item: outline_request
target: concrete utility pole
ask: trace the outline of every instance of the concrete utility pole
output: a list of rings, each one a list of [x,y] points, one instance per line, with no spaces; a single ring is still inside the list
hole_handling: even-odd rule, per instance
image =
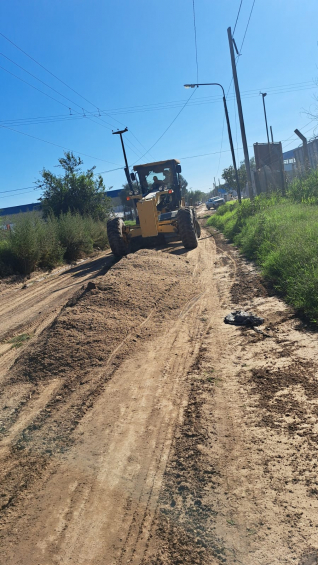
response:
[[[127,126],[124,130],[119,130],[111,133],[115,135],[117,134],[120,135],[121,143],[124,156],[125,164],[125,172],[127,180],[130,190],[133,190],[131,178],[130,177],[128,164],[127,160],[126,153],[122,136],[122,134],[128,131],[128,130]]]
[[[310,168],[310,164],[309,157],[308,149],[307,138],[297,129],[294,130],[294,131],[298,137],[302,140],[303,144],[303,151],[304,159],[305,171],[308,172]]]
[[[222,89],[223,97],[223,102],[226,120],[227,124],[228,134],[231,152],[237,188],[238,198],[239,203],[241,203],[241,192],[238,174],[237,168],[234,148],[231,130],[228,111],[225,93],[224,89],[222,85],[218,83],[202,83],[200,84],[186,84],[184,88],[192,88],[202,86],[218,86]]]
[[[271,138],[272,143],[274,143],[273,134],[272,126],[270,126]]]
[[[231,31],[231,27],[227,28],[230,51],[233,76],[234,83],[236,94],[236,96],[240,125],[244,156],[245,163],[247,176],[248,190],[250,198],[254,198],[253,191],[253,187],[251,171],[249,157],[243,114],[240,93],[236,69],[235,59],[233,45],[233,40]]]

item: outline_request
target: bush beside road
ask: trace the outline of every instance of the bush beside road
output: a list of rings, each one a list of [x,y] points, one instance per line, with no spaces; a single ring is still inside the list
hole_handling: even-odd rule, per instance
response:
[[[12,231],[1,231],[0,248],[0,278],[18,273],[27,275],[38,268],[46,270],[50,270],[64,262],[70,263],[84,256],[91,255],[95,248],[105,249],[108,245],[106,222],[94,219],[89,216],[85,217],[69,213],[63,214],[58,218],[52,216],[45,220],[33,213],[27,213],[18,215]]]
[[[261,269],[262,274],[286,300],[298,310],[308,316],[310,320],[317,323],[318,319],[318,207],[302,202],[297,203],[296,198],[282,198],[275,196],[268,198],[261,196],[252,201],[244,200],[240,206],[235,202],[222,206],[206,223],[218,229],[243,252],[246,257],[255,261]]]

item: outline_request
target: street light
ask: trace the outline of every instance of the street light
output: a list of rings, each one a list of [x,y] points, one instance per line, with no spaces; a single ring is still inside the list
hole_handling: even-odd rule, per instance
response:
[[[267,95],[267,93],[263,93],[261,92],[263,102],[264,112],[266,128],[267,134],[268,144],[270,144],[268,129],[267,119],[265,103],[265,98]]]
[[[224,89],[222,85],[218,83],[203,83],[199,84],[185,84],[184,87],[187,88],[193,88],[201,86],[218,86],[222,89],[223,95],[223,101],[226,119],[227,123],[228,133],[231,151],[233,164],[237,186],[238,198],[239,203],[241,203],[241,193],[236,162],[233,143],[228,112],[226,100],[225,93]]]

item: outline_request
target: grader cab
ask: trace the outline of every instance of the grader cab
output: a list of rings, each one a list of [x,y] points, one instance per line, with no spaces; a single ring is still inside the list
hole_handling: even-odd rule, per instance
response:
[[[194,208],[190,206],[185,206],[181,194],[180,178],[181,166],[178,160],[172,159],[164,161],[135,166],[131,178],[134,184],[131,183],[131,190],[127,198],[133,200],[136,216],[136,225],[126,226],[122,218],[113,218],[107,222],[108,238],[112,252],[118,257],[126,256],[131,250],[131,244],[135,238],[145,242],[153,242],[160,238],[181,240],[185,248],[190,249],[197,247],[200,234],[200,228]]]

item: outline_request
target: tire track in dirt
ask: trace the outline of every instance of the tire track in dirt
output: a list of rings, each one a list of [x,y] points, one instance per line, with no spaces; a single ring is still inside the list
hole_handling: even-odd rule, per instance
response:
[[[145,296],[144,302],[147,307],[147,314],[140,319],[141,323],[138,322],[138,317],[132,318],[133,322],[133,331],[125,331],[125,337],[119,342],[115,348],[109,349],[105,361],[101,367],[90,371],[89,382],[80,387],[83,392],[80,397],[82,402],[83,397],[83,393],[87,395],[90,389],[93,396],[92,403],[89,411],[86,411],[86,416],[82,415],[82,417],[74,416],[79,422],[75,430],[73,426],[70,429],[70,434],[73,433],[74,437],[74,447],[68,446],[66,451],[62,452],[62,459],[59,463],[57,460],[53,467],[51,462],[38,487],[42,484],[44,489],[41,496],[47,501],[46,488],[49,488],[49,492],[53,495],[53,499],[50,504],[50,508],[55,506],[59,507],[61,503],[57,499],[54,504],[55,493],[63,491],[63,483],[65,483],[65,495],[62,499],[66,502],[62,506],[57,514],[47,516],[47,522],[48,526],[56,516],[57,521],[55,525],[47,531],[47,537],[45,537],[46,533],[42,531],[43,527],[43,511],[46,512],[44,507],[41,512],[41,522],[38,522],[37,513],[36,509],[37,505],[33,497],[31,486],[29,485],[28,490],[29,494],[25,498],[25,506],[22,499],[17,501],[16,510],[14,506],[12,511],[10,521],[18,510],[19,507],[25,509],[20,514],[26,517],[21,519],[21,531],[28,531],[28,525],[23,526],[22,524],[26,519],[26,523],[32,523],[34,528],[34,539],[37,540],[35,548],[33,543],[32,547],[28,546],[27,538],[23,541],[30,549],[25,553],[30,554],[30,562],[33,565],[34,560],[41,559],[42,561],[43,555],[47,555],[48,562],[53,556],[52,552],[54,544],[58,544],[60,548],[59,553],[62,559],[66,559],[77,551],[77,546],[81,544],[81,553],[78,557],[79,562],[88,563],[91,558],[91,549],[90,548],[92,540],[96,538],[95,534],[91,533],[90,544],[84,547],[82,546],[84,537],[79,532],[80,525],[76,520],[83,519],[83,523],[87,524],[87,516],[90,516],[90,513],[95,506],[98,513],[97,501],[105,499],[100,490],[106,487],[111,477],[113,477],[112,481],[118,481],[118,471],[114,474],[114,467],[109,467],[110,472],[105,474],[104,466],[101,462],[96,466],[94,462],[93,475],[97,477],[93,480],[88,481],[73,477],[74,466],[72,462],[73,454],[75,458],[80,457],[81,464],[79,468],[81,468],[85,460],[90,461],[95,456],[86,454],[90,452],[91,446],[91,441],[85,441],[85,449],[83,448],[86,455],[80,456],[81,451],[78,451],[81,445],[81,432],[80,430],[83,424],[85,431],[85,436],[92,434],[94,437],[95,421],[92,412],[95,413],[95,405],[98,414],[97,418],[107,419],[107,414],[105,415],[99,400],[104,397],[102,405],[106,404],[111,409],[117,409],[113,402],[109,403],[105,398],[110,395],[115,394],[115,398],[119,394],[118,392],[125,388],[125,382],[129,388],[133,386],[132,380],[135,379],[136,382],[134,386],[144,391],[142,398],[144,398],[145,406],[150,403],[148,408],[150,431],[153,427],[153,434],[151,433],[149,441],[153,443],[154,447],[153,451],[148,452],[144,463],[136,477],[137,490],[134,488],[128,492],[127,501],[128,507],[130,506],[130,510],[128,509],[126,516],[127,528],[131,522],[133,509],[137,510],[135,517],[136,522],[139,526],[138,530],[142,531],[144,536],[149,526],[148,513],[152,511],[154,500],[157,494],[161,480],[160,480],[165,464],[168,451],[171,432],[171,421],[170,412],[174,414],[177,409],[170,400],[167,405],[163,400],[165,396],[165,390],[168,385],[173,398],[178,383],[178,379],[174,382],[170,373],[179,370],[182,374],[184,362],[182,357],[181,368],[178,369],[180,363],[175,360],[173,354],[171,364],[167,363],[166,357],[170,358],[169,350],[176,348],[176,344],[174,343],[174,339],[182,339],[179,335],[184,324],[186,324],[182,334],[187,340],[193,331],[188,326],[186,320],[192,314],[188,313],[183,319],[177,319],[180,312],[179,307],[182,302],[182,293],[185,299],[182,307],[186,311],[193,297],[193,292],[191,288],[186,289],[186,282],[183,283],[182,292],[179,299],[176,302],[177,280],[175,282],[165,274],[164,268],[161,273],[166,275],[163,277],[164,293],[159,293],[159,283],[153,282],[154,297],[159,294],[160,298],[159,302],[155,299],[156,305],[151,308],[153,300],[149,300],[152,290],[148,286],[147,290],[150,295]],[[49,430],[48,426],[53,419],[65,418],[66,414],[65,410],[72,402],[73,406],[78,385],[74,384],[67,385],[71,388],[63,393],[61,400],[56,401],[54,398],[46,406],[45,410],[49,409],[52,414],[47,417],[44,415],[43,425],[41,413],[32,423],[33,429],[28,441],[37,450],[38,437],[40,438],[45,429]],[[108,468],[111,462],[106,454],[111,450],[115,457],[118,457],[118,446],[120,443],[120,436],[130,434],[130,429],[137,417],[136,424],[132,427],[135,429],[140,419],[140,425],[144,426],[142,414],[135,414],[135,410],[131,406],[131,400],[124,396],[123,399],[126,403],[121,410],[123,410],[122,415],[126,423],[124,428],[118,432],[119,436],[115,438],[110,446],[108,439],[105,444],[101,436],[101,442],[104,446],[105,454],[102,458]],[[135,337],[139,332],[146,337],[150,330],[150,336],[155,332],[155,336],[159,331],[159,335],[163,330],[164,337],[160,338],[157,346],[151,345],[150,349],[146,346],[147,340],[141,346],[145,347],[144,356],[145,358],[143,362],[139,357],[133,353],[134,349],[138,350],[139,347]],[[89,305],[90,303],[90,293],[92,293],[92,299],[97,300],[97,297],[102,295],[106,297],[110,287],[106,285],[105,290],[101,292],[98,288],[90,290],[82,300],[81,296],[78,301],[73,301],[71,308],[73,308],[75,317],[77,317],[77,312],[83,301]],[[127,539],[127,545],[132,548],[130,550],[136,560],[136,556],[142,549],[143,541],[133,527],[130,534]],[[140,269],[137,256],[132,256],[116,266],[119,276],[121,276],[121,272],[128,268],[131,274],[131,268],[129,263],[141,273],[143,281],[145,275]],[[48,331],[50,335],[60,324],[63,328],[64,320],[69,319],[70,310],[66,309],[62,313],[57,322],[53,326],[46,329],[43,335],[43,337]],[[149,398],[148,386],[144,387],[143,380],[150,370],[152,366],[153,378],[147,377],[151,385],[154,390],[155,394],[153,399]],[[172,325],[165,326],[164,318],[160,320],[161,316],[166,316],[165,311],[168,307],[167,314],[171,307],[173,315],[176,320]],[[168,267],[171,263],[173,267],[178,264],[182,266],[185,260],[173,257],[166,257],[163,261]],[[129,363],[125,364],[127,377],[123,377],[123,365],[122,361],[126,358],[131,347]],[[110,434],[113,427],[112,424],[101,424],[98,428],[103,437],[103,430],[107,431],[110,425]],[[58,480],[59,488],[53,488],[54,479],[54,475],[51,474],[54,469],[61,479]],[[124,475],[128,477],[135,467],[127,460],[128,472]],[[31,505],[35,513],[32,518],[28,517],[30,500],[34,500]],[[21,374],[15,368],[15,374],[14,378],[18,377],[18,383],[21,378]],[[72,470],[72,479],[66,484],[66,477]],[[136,503],[136,492],[140,491],[140,504]],[[113,385],[117,378],[123,384],[120,387]],[[64,398],[67,391],[69,399],[65,404],[65,409],[63,408]],[[162,410],[163,416],[158,420],[157,418],[158,410]],[[125,449],[131,450],[130,443],[125,442]],[[121,464],[122,465],[126,459],[125,450],[121,453],[124,458]],[[38,360],[40,357],[39,352],[32,356]],[[17,563],[20,558],[18,550],[15,558]],[[81,421],[81,418],[84,423],[88,419],[89,424],[87,428]],[[65,472],[65,461],[68,461],[68,471]],[[41,528],[37,531],[36,523],[41,523]],[[198,307],[194,302],[191,312],[194,316],[194,306]],[[135,358],[136,368],[132,365],[132,358]],[[153,254],[158,256],[158,261],[162,261],[161,256],[156,253]],[[193,347],[190,343],[189,352],[189,356]],[[52,530],[61,533],[52,535]],[[57,392],[62,392],[63,387],[62,384],[60,388]],[[112,418],[109,422],[116,422],[116,418]],[[148,427],[146,427],[143,433],[147,435],[147,431]],[[152,351],[152,361],[148,356]],[[127,325],[128,320],[126,320],[126,325],[128,329],[131,322]],[[62,472],[62,476],[58,470],[61,466]],[[10,552],[8,555],[8,563],[10,563]],[[190,265],[187,268],[190,274],[191,270]],[[141,445],[142,452],[146,448]],[[183,343],[182,346],[179,346],[183,352]],[[151,408],[153,401],[156,404]],[[150,263],[154,260],[150,257]],[[110,301],[114,298],[110,295]],[[168,302],[166,307],[165,305],[168,297]],[[164,358],[162,358],[162,352],[164,352]],[[146,260],[148,254],[145,252]],[[125,487],[125,480],[122,486]],[[154,277],[151,273],[149,277]],[[136,304],[140,305],[140,300]],[[101,538],[97,534],[97,539]],[[152,257],[153,252],[149,253]],[[84,374],[82,366],[81,371]],[[108,380],[111,375],[111,381]],[[74,392],[71,391],[74,386]],[[43,432],[41,430],[44,424]],[[122,528],[122,522],[119,527]],[[71,540],[74,540],[74,546]],[[137,397],[134,402],[138,401]],[[149,470],[147,473],[147,465]],[[98,555],[96,558],[98,563]],[[89,524],[92,521],[88,520]],[[134,293],[136,289],[134,286]],[[109,520],[110,516],[107,514]],[[65,530],[65,523],[67,526]],[[112,271],[109,273],[112,275]],[[20,445],[18,441],[17,445]],[[148,465],[146,463],[147,459]]]

